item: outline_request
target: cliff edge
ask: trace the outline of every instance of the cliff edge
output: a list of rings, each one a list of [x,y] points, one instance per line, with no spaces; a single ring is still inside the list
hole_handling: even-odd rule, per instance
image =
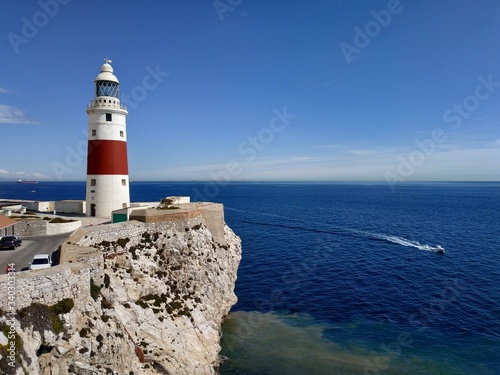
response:
[[[188,375],[217,374],[219,366],[220,337],[222,321],[237,300],[234,290],[241,253],[241,240],[221,219],[219,224],[206,221],[202,214],[153,223],[134,221],[82,229],[68,240],[63,251],[67,264],[83,264],[88,273],[90,294],[79,292],[77,298],[64,300],[75,306],[55,309],[36,303],[21,309],[18,313],[17,332],[22,343],[18,353],[16,374],[65,375],[117,374],[121,375],[152,374]],[[58,328],[50,312],[55,310],[62,326]],[[215,227],[217,235],[212,235]]]

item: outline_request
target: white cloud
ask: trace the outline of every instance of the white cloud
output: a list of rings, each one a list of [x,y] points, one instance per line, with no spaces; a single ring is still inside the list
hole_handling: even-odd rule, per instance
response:
[[[0,169],[0,178],[6,179],[10,178],[17,179],[23,178],[24,179],[34,179],[38,180],[47,179],[47,178],[48,177],[41,173],[37,172],[32,172],[18,171],[12,172],[4,169]]]
[[[19,108],[3,104],[0,104],[0,124],[38,124],[38,122],[33,121],[27,118],[23,110]]]
[[[318,152],[272,157],[258,157],[250,161],[242,157],[236,157],[226,162],[188,165],[160,170],[141,171],[134,179],[154,179],[159,177],[166,180],[228,180],[232,181],[245,180],[267,180],[370,181],[385,181],[388,171],[403,181],[481,180],[500,181],[500,166],[496,161],[500,159],[500,143],[498,139],[485,141],[445,143],[439,145],[424,155],[417,146],[397,147],[359,147],[359,145],[330,145],[318,148]],[[410,167],[401,165],[410,162]],[[235,161],[238,165],[234,166]]]
[[[0,94],[5,93],[9,93],[9,91],[0,87]]]

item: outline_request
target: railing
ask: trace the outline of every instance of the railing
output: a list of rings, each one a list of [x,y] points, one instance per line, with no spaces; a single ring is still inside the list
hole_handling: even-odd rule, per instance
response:
[[[87,106],[87,108],[106,107],[116,108],[120,109],[127,110],[127,106],[123,105],[118,101],[117,103],[115,99],[114,102],[109,103],[108,100],[110,99],[102,99],[103,101],[96,100],[92,100]]]

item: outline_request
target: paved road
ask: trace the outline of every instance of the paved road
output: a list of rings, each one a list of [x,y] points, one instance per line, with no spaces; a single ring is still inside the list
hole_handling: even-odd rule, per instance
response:
[[[0,250],[0,274],[6,273],[6,268],[8,263],[15,263],[17,272],[28,270],[29,264],[35,254],[47,253],[52,254],[53,260],[53,265],[58,264],[59,258],[59,252],[55,250],[69,237],[69,234],[63,234],[65,235],[26,237],[21,237],[22,241],[22,245],[14,250]]]

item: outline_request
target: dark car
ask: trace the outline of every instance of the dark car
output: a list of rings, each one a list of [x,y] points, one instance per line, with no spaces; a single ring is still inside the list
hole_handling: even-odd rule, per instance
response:
[[[0,239],[0,249],[14,249],[22,244],[22,240],[20,239],[16,236],[5,236]]]

